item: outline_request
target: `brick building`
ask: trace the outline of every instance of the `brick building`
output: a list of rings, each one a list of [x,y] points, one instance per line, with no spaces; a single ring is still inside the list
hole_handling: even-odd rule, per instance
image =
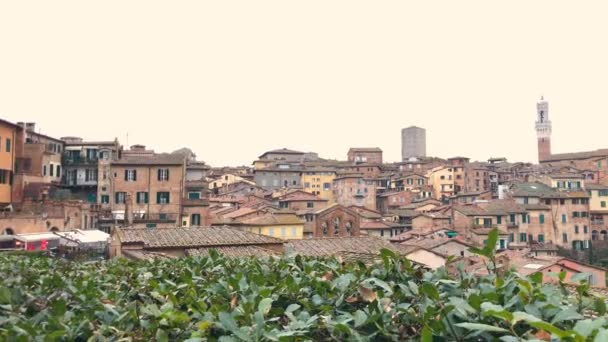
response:
[[[353,205],[358,206],[362,206],[372,210],[376,210],[376,190],[375,183],[373,179],[366,178],[359,174],[343,174],[335,178],[333,182],[333,189],[335,198],[338,203],[344,206],[349,206]]]
[[[350,148],[347,154],[347,159],[349,162],[358,163],[381,164],[383,163],[383,151],[379,148],[376,147],[372,148]]]

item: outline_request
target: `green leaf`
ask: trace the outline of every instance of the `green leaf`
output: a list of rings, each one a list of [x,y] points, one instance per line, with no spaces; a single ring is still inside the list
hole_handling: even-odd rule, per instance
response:
[[[594,340],[594,342],[603,342],[608,341],[608,329],[603,329],[599,331]]]
[[[290,313],[292,313],[296,311],[302,307],[298,304],[291,304],[286,308],[285,312]]]
[[[596,298],[594,301],[594,310],[601,316],[605,315],[607,311],[607,306],[604,298]]]
[[[510,323],[513,321],[513,314],[510,312],[506,311],[503,307],[499,305],[496,305],[486,302],[481,305],[482,310],[484,313],[486,315],[505,320],[506,321]]]
[[[540,322],[528,322],[529,325],[535,328],[542,330],[544,330],[560,338],[565,338],[570,336],[570,334],[560,329],[549,323],[542,321],[538,321]]]
[[[536,322],[543,321],[537,317],[525,312],[517,311],[518,312],[513,312],[513,318],[511,322],[512,325],[514,325],[521,321],[524,321],[529,323],[532,322]]]
[[[423,330],[422,328],[421,338],[421,342],[432,342],[433,340],[433,335],[431,330],[428,326],[424,326]]]
[[[419,287],[421,293],[425,294],[428,297],[436,301],[440,299],[439,293],[437,289],[432,283],[426,282]]]
[[[484,248],[484,251],[488,254],[485,256],[490,256],[494,254],[499,235],[498,230],[496,227],[489,232],[487,242]]]
[[[592,335],[594,331],[602,328],[606,322],[605,318],[601,318],[594,321],[589,319],[578,321],[575,326],[573,330],[582,336],[586,338]]]
[[[157,329],[155,337],[157,342],[168,342],[169,338],[168,333],[162,329]]]
[[[536,272],[530,275],[529,274],[529,278],[536,284],[541,284],[543,279],[543,273],[541,272]]]
[[[264,316],[267,315],[271,308],[273,300],[270,298],[265,298],[261,300],[258,306],[258,309]]]
[[[468,330],[477,331],[497,332],[508,333],[509,331],[503,328],[502,328],[495,326],[485,324],[475,323],[459,323],[454,325]]]
[[[356,329],[366,323],[368,316],[363,311],[359,310],[358,310],[354,313],[353,318],[354,316],[354,325]]]
[[[584,317],[571,307],[570,307],[565,310],[561,311],[555,316],[551,322],[553,324],[559,323],[565,321],[575,320],[579,320],[584,319]]]

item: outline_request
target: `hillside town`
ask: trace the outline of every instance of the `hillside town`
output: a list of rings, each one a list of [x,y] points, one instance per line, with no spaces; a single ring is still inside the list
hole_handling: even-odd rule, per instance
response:
[[[252,157],[252,164],[244,166],[210,166],[189,149],[184,148],[168,153],[155,151],[154,146],[135,145],[125,146],[110,133],[106,141],[89,141],[78,136],[77,127],[65,133],[75,136],[53,137],[39,133],[37,123],[0,121],[0,249],[34,251],[59,250],[63,253],[95,247],[100,255],[135,259],[172,258],[208,254],[212,248],[228,256],[247,256],[260,257],[293,253],[309,256],[328,256],[365,261],[376,257],[380,249],[387,248],[428,269],[449,268],[459,260],[467,272],[483,274],[486,270],[483,260],[469,251],[471,247],[483,247],[493,229],[498,230],[497,253],[504,267],[514,267],[522,274],[566,271],[568,279],[578,273],[589,273],[591,286],[604,287],[608,262],[608,149],[555,154],[551,148],[551,125],[548,100],[541,98],[536,105],[536,121],[538,163],[515,162],[496,156],[477,162],[464,156],[435,157],[427,155],[425,128],[411,127],[401,129],[402,155],[399,162],[387,162],[379,146],[354,146],[345,151],[342,160],[324,159],[321,152],[301,151],[295,146],[281,146]]]

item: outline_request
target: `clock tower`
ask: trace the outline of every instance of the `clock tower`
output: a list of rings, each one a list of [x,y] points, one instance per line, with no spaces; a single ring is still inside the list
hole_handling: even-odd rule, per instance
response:
[[[535,123],[536,133],[537,131],[538,149],[538,158],[539,162],[546,160],[551,156],[551,143],[550,143],[552,127],[549,118],[548,106],[548,102],[541,96],[540,102],[537,102],[537,119]]]

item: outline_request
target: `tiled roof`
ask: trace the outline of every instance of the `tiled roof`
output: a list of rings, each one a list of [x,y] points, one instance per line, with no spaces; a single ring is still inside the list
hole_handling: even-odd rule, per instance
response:
[[[491,215],[485,210],[477,205],[453,205],[453,209],[467,216],[478,216]]]
[[[313,194],[299,190],[289,192],[279,197],[279,201],[283,201],[287,202],[292,201],[322,201],[326,202],[327,200],[319,197]]]
[[[304,222],[298,218],[295,214],[272,214],[270,213],[265,215],[252,218],[245,220],[241,222],[246,225],[264,226],[271,225],[294,225],[303,224]]]
[[[595,184],[585,183],[585,189],[588,190],[608,190],[608,185],[599,184]]]
[[[548,210],[551,208],[548,206],[543,204],[537,203],[539,204],[524,204],[523,207],[527,210]]]
[[[228,227],[202,227],[200,228],[184,228],[128,229],[118,229],[117,234],[122,244],[143,244],[145,248],[152,248],[191,247],[189,248],[220,246],[247,245],[270,244],[282,244],[283,240],[263,235],[255,234]]]
[[[495,228],[477,228],[470,230],[474,233],[478,235],[487,235]],[[499,236],[500,235],[508,235],[508,232],[505,231],[501,229],[498,229]]]
[[[283,149],[277,149],[265,152],[257,158],[263,159],[262,158],[268,154],[286,154],[299,155],[303,155],[306,153],[302,152],[293,150],[285,148],[281,148]]]
[[[373,221],[371,222],[362,222],[360,225],[360,229],[365,230],[384,229],[388,229],[393,227],[393,226],[386,222],[382,221]]]
[[[112,162],[112,165],[184,165],[186,160],[183,155],[175,154],[155,154],[151,156],[128,156]]]
[[[335,255],[340,252],[372,253],[373,254],[379,253],[382,248],[387,248],[396,251],[399,249],[386,240],[369,236],[363,237],[318,238],[298,240],[291,240],[286,244],[285,249],[287,253],[292,252],[304,256],[324,257]]]
[[[518,197],[532,197],[555,198],[564,198],[568,197],[567,194],[556,191],[545,184],[536,182],[537,183],[519,183],[515,184],[512,190],[513,196]]]
[[[595,157],[599,158],[608,157],[608,149],[600,149],[598,150],[585,152],[569,153],[557,154],[553,154],[540,162],[548,162],[565,160],[576,159],[582,159],[595,158]]]
[[[549,177],[556,179],[583,179],[584,177],[584,176],[580,174],[570,173],[560,173],[558,174],[550,174]]]
[[[258,257],[275,256],[280,254],[276,252],[268,249],[261,248],[256,246],[227,246],[225,247],[202,248],[194,249],[187,249],[185,253],[189,256],[208,256],[211,249],[215,250],[219,253],[225,256],[230,257]]]
[[[495,200],[484,204],[480,204],[482,208],[486,211],[488,215],[506,215],[514,213],[526,213],[526,208],[522,205],[510,200]]]
[[[361,217],[371,219],[378,219],[382,217],[382,216],[378,211],[372,210],[369,209],[364,207],[352,205],[347,208],[350,209],[358,213]]]
[[[404,209],[400,208],[402,209],[395,209],[388,211],[392,214],[402,217],[416,217],[422,215],[422,213],[421,212],[410,209]]]
[[[382,152],[382,150],[380,148],[376,147],[369,148],[361,147],[354,147],[349,149],[349,152]]]

